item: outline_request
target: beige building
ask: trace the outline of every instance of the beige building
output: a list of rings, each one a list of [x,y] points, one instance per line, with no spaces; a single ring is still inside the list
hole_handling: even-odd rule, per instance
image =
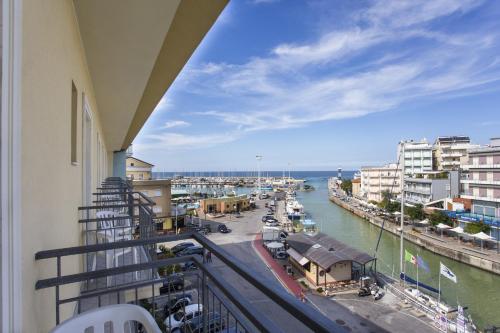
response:
[[[433,161],[434,169],[439,171],[443,170],[447,171],[452,170],[459,170],[462,161],[467,158],[467,151],[470,149],[479,148],[479,145],[470,144],[470,138],[466,136],[449,136],[447,137],[438,137],[435,142],[433,148]]]
[[[200,207],[204,213],[229,213],[238,212],[250,209],[250,200],[247,195],[240,195],[238,196],[228,196],[216,198],[209,198],[200,200]]]
[[[125,152],[160,100],[226,5],[227,0],[197,1],[185,0],[154,1],[84,0],[2,0],[2,28],[3,32],[2,49],[1,168],[1,269],[2,275],[1,332],[49,332],[56,324],[55,288],[35,290],[36,280],[55,277],[55,260],[34,260],[38,251],[82,245],[83,238],[78,207],[91,204],[92,194],[104,178],[112,175],[125,178]],[[63,260],[63,274],[81,273],[84,266],[80,256],[69,256]],[[75,315],[74,304],[61,306],[60,321]],[[76,294],[81,290],[77,283],[60,290],[60,297]]]
[[[162,222],[162,230],[168,230],[172,229],[171,206],[171,180],[135,180],[132,182],[134,191],[141,192],[152,200],[155,204],[152,209],[158,220]]]
[[[127,157],[126,162],[126,175],[127,179],[136,180],[152,180],[152,169],[154,166],[153,164],[143,161],[137,158],[130,156],[132,157]]]
[[[401,170],[396,164],[392,163],[379,167],[361,167],[361,180],[360,195],[363,200],[380,202],[383,198],[381,194],[385,191],[392,193],[393,197],[400,195],[401,191]]]
[[[352,196],[355,197],[359,197],[361,193],[361,178],[356,178],[352,180]]]

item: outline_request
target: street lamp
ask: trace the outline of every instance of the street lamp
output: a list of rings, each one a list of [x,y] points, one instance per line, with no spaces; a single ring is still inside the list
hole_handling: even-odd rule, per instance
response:
[[[260,155],[256,155],[256,158],[258,162],[258,193],[260,196],[261,192],[261,168],[260,164],[263,157],[263,156]]]

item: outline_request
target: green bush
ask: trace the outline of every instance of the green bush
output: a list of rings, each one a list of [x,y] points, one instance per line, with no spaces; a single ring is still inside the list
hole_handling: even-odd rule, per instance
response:
[[[478,222],[475,222],[466,224],[464,231],[471,234],[475,234],[480,232],[489,233],[490,229],[491,229],[490,226],[489,226],[482,221]]]
[[[447,215],[441,212],[441,211],[436,210],[429,216],[429,220],[431,224],[431,225],[435,226],[441,223],[444,224],[451,226],[453,226],[453,223],[450,217]]]
[[[315,290],[319,293],[323,293],[323,288],[321,287],[319,287]]]

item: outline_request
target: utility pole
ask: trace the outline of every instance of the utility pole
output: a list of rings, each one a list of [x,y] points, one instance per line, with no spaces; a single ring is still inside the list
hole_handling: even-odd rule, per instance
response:
[[[258,162],[258,190],[259,198],[260,200],[261,188],[261,166],[260,164],[263,157],[264,156],[258,155],[256,155],[256,158]]]
[[[401,221],[400,226],[401,230],[400,239],[400,271],[403,272],[404,270],[404,236],[403,232],[404,224],[404,185],[405,163],[405,141],[401,141],[401,152],[400,159],[401,171],[400,175],[401,181]],[[405,274],[406,279],[406,271]],[[397,168],[396,171],[397,174]]]

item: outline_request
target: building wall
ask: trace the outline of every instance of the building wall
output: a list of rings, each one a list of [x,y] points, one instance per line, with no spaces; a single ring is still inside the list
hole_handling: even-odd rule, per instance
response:
[[[397,168],[395,163],[380,167],[365,167],[361,168],[361,194],[362,198],[368,201],[376,201],[378,202],[382,200],[382,194],[384,191],[388,191],[392,193],[394,197],[400,194],[400,169]]]
[[[82,203],[82,94],[85,94],[92,112],[92,189],[98,184],[97,174],[103,179],[108,173],[113,157],[106,147],[106,140],[101,133],[100,119],[88,70],[72,1],[49,1],[25,0],[23,4],[22,33],[22,136],[22,190],[21,194],[22,210],[22,311],[24,332],[46,332],[55,326],[55,289],[35,291],[34,286],[37,279],[55,276],[55,263],[35,262],[34,257],[36,251],[73,246],[81,244],[81,229],[77,222],[79,217],[77,209]],[[73,80],[78,92],[77,115],[77,164],[71,164],[71,86]],[[75,257],[63,261],[64,274],[76,273],[82,270],[82,262]],[[61,320],[73,313],[74,305],[62,306]],[[61,295],[78,294],[79,288],[75,286],[62,289]],[[102,147],[97,147],[98,136]]]
[[[133,180],[133,186],[134,190],[142,192],[155,202],[155,205],[153,209],[157,217],[171,217],[171,180]]]
[[[424,140],[420,142],[407,142],[405,145],[404,161],[405,173],[408,175],[425,171],[432,171],[433,165],[433,161],[432,146]],[[403,160],[400,156],[400,145],[398,151],[398,157],[400,160],[401,165]]]
[[[238,211],[238,209],[234,210],[234,205],[240,206],[240,211],[248,210],[250,208],[250,204],[249,200],[246,195],[244,196],[231,197],[217,198],[211,198],[200,200],[200,208],[206,213],[210,212],[210,207],[214,208],[216,213],[230,213]]]
[[[126,160],[126,174],[127,178],[131,179],[140,180],[152,180],[152,171],[153,165],[150,164],[132,157],[128,157]]]
[[[354,182],[353,180],[352,185],[352,196],[357,197],[360,195],[361,189],[361,180]]]

